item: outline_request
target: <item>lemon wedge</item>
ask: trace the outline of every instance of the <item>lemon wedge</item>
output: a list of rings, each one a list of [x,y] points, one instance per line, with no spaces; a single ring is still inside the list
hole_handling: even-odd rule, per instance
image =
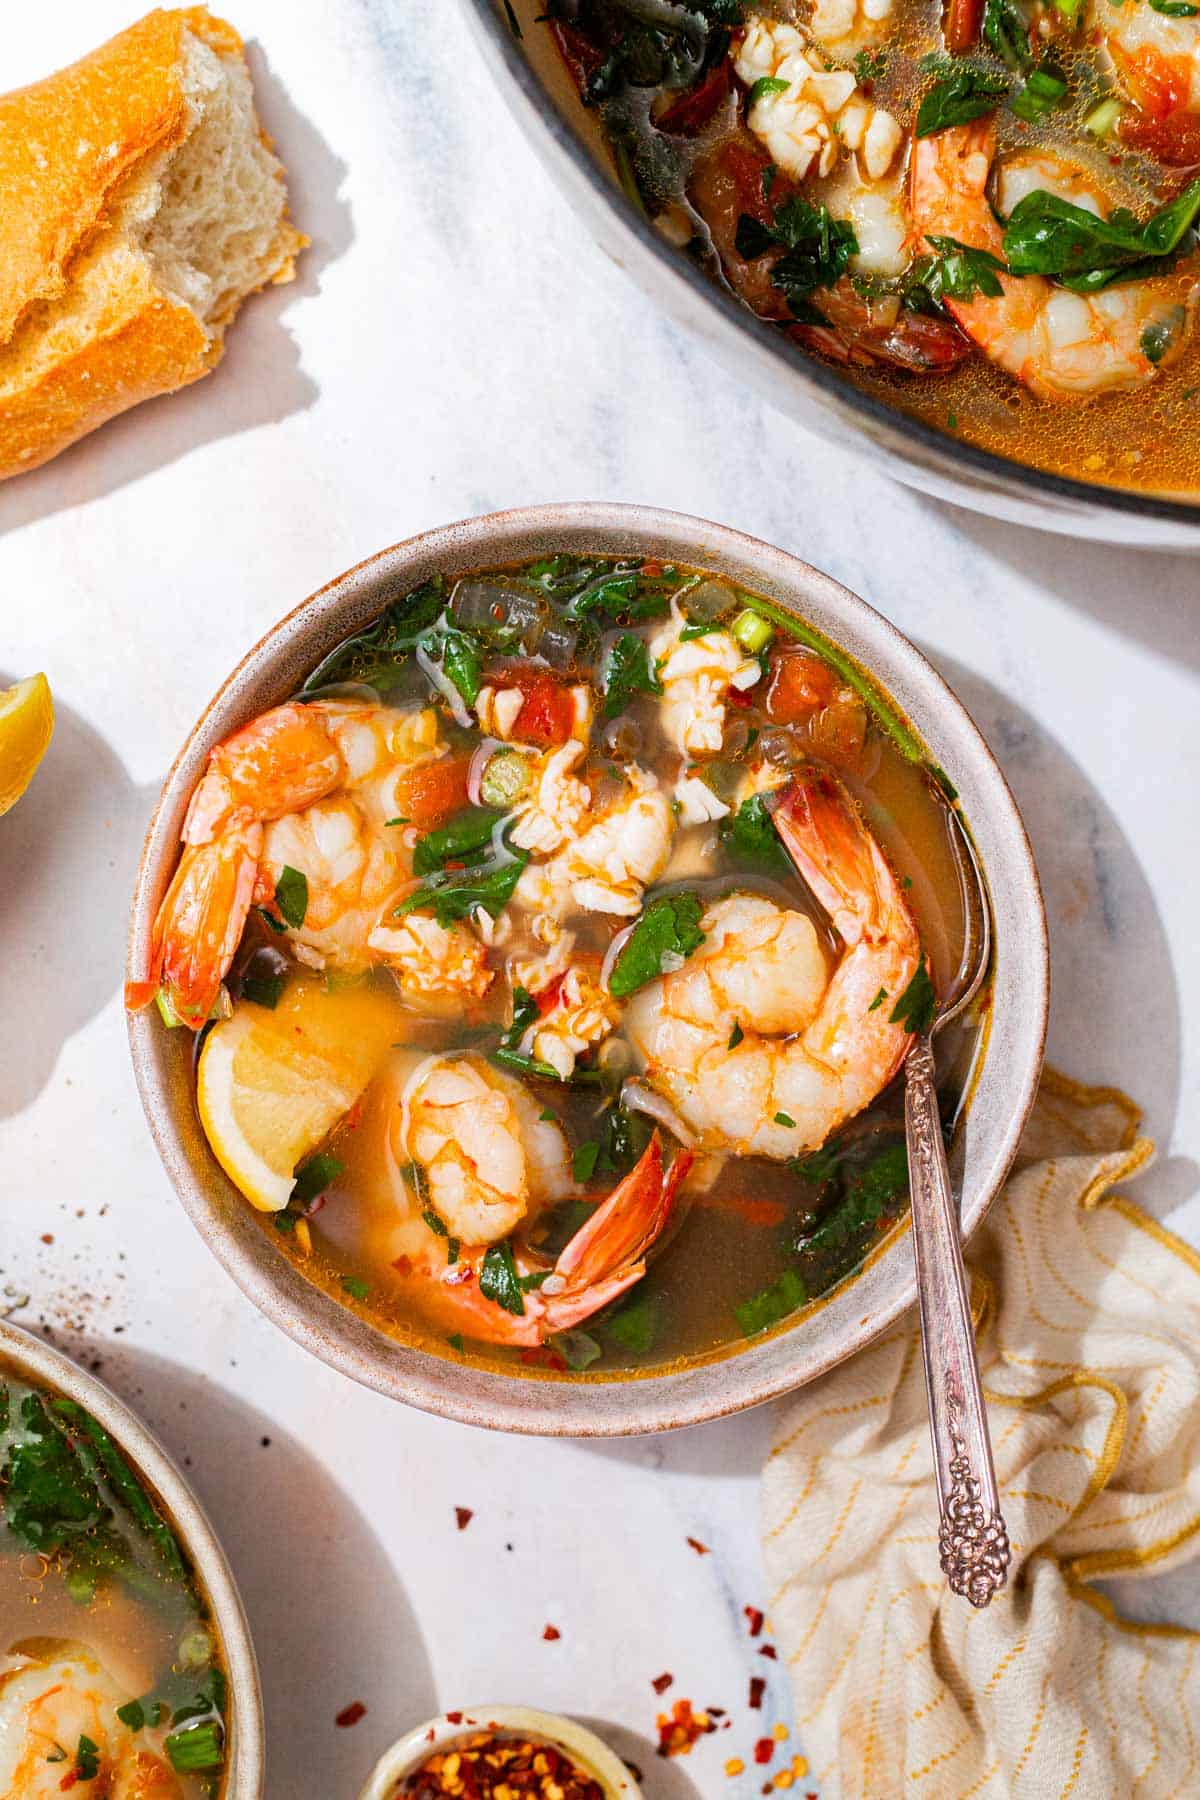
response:
[[[201,1050],[197,1079],[197,1106],[210,1146],[227,1175],[257,1209],[273,1212],[284,1208],[293,1187],[296,1167],[320,1144],[357,1101],[384,1058],[397,1026],[395,1002],[370,982],[328,991],[320,978],[293,977],[274,1011],[242,999],[229,1018],[212,1027]]]
[[[45,675],[39,673],[0,693],[0,816],[6,813],[24,794],[50,742],[54,727],[54,710],[50,688]]]

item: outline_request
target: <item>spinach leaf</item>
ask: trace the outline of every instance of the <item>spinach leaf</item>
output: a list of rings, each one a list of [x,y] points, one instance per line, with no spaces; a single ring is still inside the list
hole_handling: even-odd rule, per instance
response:
[[[630,1111],[618,1103],[611,1106],[603,1119],[597,1173],[622,1176],[635,1166],[647,1147],[654,1127],[644,1114]]]
[[[925,1034],[932,1024],[936,1009],[936,999],[926,962],[923,957],[919,966],[889,1015],[889,1023],[899,1024],[907,1031],[917,1035]]]
[[[804,1304],[808,1297],[806,1285],[801,1276],[791,1268],[785,1270],[772,1285],[734,1307],[735,1316],[744,1335],[751,1338],[778,1323]]]
[[[721,822],[720,835],[727,857],[739,864],[780,876],[787,874],[793,867],[777,833],[763,795],[755,795],[742,803],[736,812]]]
[[[552,1345],[563,1358],[571,1369],[577,1372],[587,1368],[603,1355],[602,1347],[590,1333],[579,1329],[574,1329],[557,1333],[550,1340]]]
[[[776,77],[764,76],[757,79],[750,88],[746,103],[747,111],[751,110],[760,99],[788,91],[791,84],[788,80]]]
[[[516,1268],[511,1243],[506,1240],[502,1244],[490,1246],[485,1253],[479,1276],[479,1291],[510,1314],[525,1315],[525,1306],[521,1284]]]
[[[449,861],[472,863],[481,860],[481,854],[490,848],[495,827],[505,815],[501,810],[492,807],[472,806],[452,816],[446,824],[427,833],[418,840],[413,853],[413,872],[423,877],[443,867]]]
[[[632,633],[623,633],[613,643],[606,656],[602,676],[602,687],[604,696],[603,717],[611,719],[622,711],[636,692],[658,694],[662,692],[661,682],[650,664],[648,648],[644,641]]]
[[[777,206],[770,226],[743,212],[735,232],[735,247],[742,260],[751,261],[780,248],[783,252],[771,266],[771,283],[781,291],[795,317],[812,322],[810,296],[817,290],[835,285],[860,247],[851,224],[834,218],[823,203],[815,206],[796,195]]]
[[[601,1325],[603,1335],[621,1348],[634,1355],[643,1355],[651,1349],[657,1340],[661,1326],[660,1307],[654,1296],[647,1294],[639,1294],[620,1303]]]
[[[984,41],[1010,68],[1024,72],[1032,67],[1034,59],[1030,46],[1029,22],[1016,0],[985,0],[981,30]]]
[[[665,959],[689,957],[706,939],[698,925],[703,911],[699,896],[693,892],[682,892],[656,899],[644,910],[617,958],[609,979],[609,990],[615,998],[624,999],[663,973]]]
[[[936,82],[923,97],[918,110],[915,129],[916,138],[924,138],[947,128],[968,122],[995,110],[1000,100],[1009,91],[1006,78],[965,63],[952,74]]]
[[[502,1035],[500,1042],[502,1047],[515,1050],[528,1028],[537,1021],[540,1011],[539,1007],[525,988],[519,984],[513,987],[513,1022]]]
[[[276,883],[274,901],[279,913],[289,926],[299,930],[306,920],[308,905],[308,883],[305,873],[285,864]]]
[[[841,1250],[857,1240],[863,1232],[874,1227],[887,1209],[907,1194],[909,1182],[907,1152],[905,1144],[897,1144],[879,1153],[854,1177],[847,1180],[842,1198],[818,1225],[798,1239],[796,1249],[811,1254]]]
[[[444,672],[468,706],[473,705],[480,689],[483,663],[480,649],[476,641],[465,633],[451,628],[445,628],[426,641],[426,647],[441,663]]]
[[[301,1162],[296,1170],[294,1184],[288,1201],[289,1209],[294,1211],[305,1207],[336,1180],[343,1171],[344,1165],[338,1158],[326,1152],[317,1152]]]
[[[26,1394],[19,1404],[20,1440],[11,1447],[8,1461],[0,1475],[8,1528],[25,1548],[48,1556],[80,1540],[112,1518],[111,1508],[105,1503],[93,1478],[75,1455],[66,1434],[55,1425],[40,1395]]]
[[[998,275],[1008,272],[1004,263],[988,251],[961,243],[952,237],[932,236],[927,239],[934,254],[918,258],[905,278],[905,302],[911,305],[910,292],[919,286],[932,303],[937,304],[947,298],[970,301],[980,294],[997,298],[1004,293]]]
[[[241,993],[243,998],[271,1010],[276,1008],[283,992],[287,977],[281,973],[270,974],[248,975],[241,981]]]
[[[569,24],[606,55],[585,81],[584,100],[594,106],[611,98],[626,86],[682,89],[693,85],[702,72],[727,54],[730,28],[743,21],[743,0],[688,0],[684,5],[671,0],[649,7],[644,0],[546,0],[544,18]]]
[[[1193,248],[1196,242],[1195,222],[1200,211],[1200,176],[1188,184],[1171,202],[1142,222],[1127,208],[1117,208],[1105,220],[1041,188],[1023,197],[1014,208],[1004,233],[1004,251],[1010,270],[1016,274],[1042,274],[1057,278],[1061,284],[1077,292],[1095,292],[1113,283],[1165,272],[1175,257]]]
[[[437,622],[445,603],[445,584],[440,576],[425,582],[388,606],[374,625],[346,641],[327,656],[304,684],[304,694],[338,683],[363,683],[383,692],[394,686],[408,656],[420,636]]]
[[[405,898],[394,910],[393,916],[399,917],[418,909],[431,908],[439,924],[444,926],[467,917],[479,906],[497,919],[512,895],[528,860],[526,852],[516,852],[505,860],[498,860],[463,870],[441,870],[426,877],[421,887]]]

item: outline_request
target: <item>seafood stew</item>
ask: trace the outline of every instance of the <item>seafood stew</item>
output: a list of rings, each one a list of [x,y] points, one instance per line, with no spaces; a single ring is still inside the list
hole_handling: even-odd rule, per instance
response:
[[[209,1146],[278,1246],[308,1278],[392,1336],[449,1355],[549,1372],[648,1370],[718,1353],[780,1323],[853,1271],[905,1208],[907,1184],[896,1079],[910,1041],[958,964],[964,922],[946,779],[874,680],[798,617],[726,580],[660,560],[563,556],[423,583],[324,659],[295,698],[258,716],[213,749],[186,812],[182,852],[129,1000],[197,1033],[196,1104]],[[977,1031],[967,1030],[948,1059],[948,1117],[964,1084]]]
[[[1200,17],[1174,0],[945,0],[869,0],[696,0],[696,5],[618,0],[553,0],[549,8],[516,7],[530,59],[555,84],[539,41],[547,34],[598,129],[595,145],[659,232],[788,339],[835,367],[860,390],[978,448],[1069,478],[1183,496],[1200,488],[1195,422],[1200,370],[1193,320],[1200,268],[1194,227],[1200,210]]]
[[[166,1510],[100,1423],[77,1402],[28,1379],[0,1360],[0,1793],[44,1800],[70,1789],[120,1800],[210,1800],[223,1793],[228,1725],[227,1680],[209,1604]]]

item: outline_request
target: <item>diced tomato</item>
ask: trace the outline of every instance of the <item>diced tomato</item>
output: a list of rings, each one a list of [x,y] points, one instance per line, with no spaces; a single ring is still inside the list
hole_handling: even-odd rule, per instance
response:
[[[944,17],[944,30],[946,50],[953,55],[961,55],[975,48],[978,44],[983,11],[982,0],[948,0]]]
[[[574,720],[574,707],[570,692],[550,670],[531,665],[512,664],[491,673],[489,678],[498,685],[519,689],[525,698],[511,733],[516,740],[546,748],[556,747],[569,740]]]
[[[689,197],[708,227],[725,273],[733,289],[760,317],[782,320],[791,317],[785,298],[770,280],[775,256],[765,256],[746,261],[738,254],[736,244],[738,222],[745,213],[763,225],[771,223],[776,205],[795,191],[784,175],[775,174],[766,193],[763,182],[772,158],[746,130],[698,157],[688,184]]]
[[[731,91],[731,64],[729,58],[722,58],[695,86],[677,97],[654,121],[658,130],[667,134],[690,136],[697,134],[711,119]]]
[[[557,1005],[565,978],[565,971],[558,976],[545,988],[539,991],[534,997],[540,1014],[544,1016]]]
[[[1127,115],[1122,121],[1119,132],[1122,141],[1152,156],[1162,163],[1174,168],[1200,167],[1200,115],[1186,111],[1175,110],[1160,118],[1153,118],[1141,113]]]
[[[465,756],[446,756],[401,772],[396,778],[395,797],[398,815],[423,830],[433,828],[467,804],[470,758]]]
[[[791,724],[806,721],[817,711],[832,701],[837,685],[834,673],[820,657],[805,649],[785,648],[772,653],[766,703],[767,716],[776,723]]]
[[[1190,60],[1185,57],[1166,57],[1150,45],[1142,45],[1132,53],[1124,50],[1111,38],[1107,46],[1119,76],[1152,120],[1162,121],[1182,108],[1189,96],[1191,75]]]

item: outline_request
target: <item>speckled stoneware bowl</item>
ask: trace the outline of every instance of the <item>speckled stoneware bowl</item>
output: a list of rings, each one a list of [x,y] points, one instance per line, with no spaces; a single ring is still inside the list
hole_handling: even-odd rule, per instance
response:
[[[263,1707],[258,1669],[242,1604],[225,1556],[202,1509],[178,1469],[143,1424],[98,1379],[43,1342],[0,1319],[0,1357],[29,1381],[43,1383],[88,1410],[111,1436],[164,1503],[211,1602],[216,1629],[223,1648],[230,1689],[229,1764],[221,1800],[262,1800],[265,1778]]]
[[[971,719],[927,661],[888,621],[843,587],[791,555],[716,524],[636,506],[575,504],[524,509],[446,526],[384,551],[331,582],[282,621],[244,658],[196,725],[170,772],[146,840],[134,898],[130,946],[130,975],[145,975],[152,922],[175,865],[186,805],[212,747],[253,717],[288,697],[333,646],[374,619],[389,599],[440,571],[453,573],[567,552],[652,555],[698,565],[759,591],[800,614],[875,673],[957,787],[991,891],[996,951],[995,1000],[987,1046],[952,1156],[966,1236],[978,1225],[1009,1167],[1039,1079],[1048,1004],[1048,958],[1043,903],[1030,847],[1008,785]],[[793,1389],[826,1371],[880,1332],[915,1299],[912,1247],[904,1231],[808,1319],[707,1363],[650,1375],[566,1379],[501,1373],[441,1358],[394,1341],[308,1282],[273,1245],[208,1150],[193,1104],[190,1034],[164,1030],[153,1007],[128,1019],[132,1056],[147,1119],[171,1179],[202,1236],[250,1298],[277,1324],[328,1364],[399,1400],[473,1424],[531,1433],[604,1436],[659,1431],[725,1415]]]
[[[455,1743],[480,1731],[495,1731],[503,1735],[542,1741],[558,1748],[601,1785],[605,1800],[641,1800],[642,1790],[625,1764],[597,1735],[571,1718],[521,1707],[472,1708],[434,1718],[408,1732],[380,1757],[358,1800],[392,1800],[399,1783],[417,1771],[434,1750],[451,1750]]]

